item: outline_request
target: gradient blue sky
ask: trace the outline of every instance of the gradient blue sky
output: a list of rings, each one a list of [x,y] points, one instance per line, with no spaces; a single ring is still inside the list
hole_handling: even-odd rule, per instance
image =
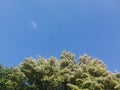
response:
[[[0,63],[4,65],[5,66],[15,66],[17,65],[23,61],[25,57],[33,56],[34,58],[40,55],[47,58],[51,56],[54,56],[58,58],[63,50],[70,51],[76,54],[77,58],[81,55],[85,53],[86,53],[91,56],[96,57],[102,60],[105,62],[109,70],[120,70],[120,1],[118,0],[0,0]]]

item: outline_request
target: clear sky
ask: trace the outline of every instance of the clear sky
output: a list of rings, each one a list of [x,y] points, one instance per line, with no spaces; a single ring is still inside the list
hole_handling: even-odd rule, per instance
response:
[[[63,50],[70,51],[76,54],[77,58],[81,55],[85,53],[93,57],[96,57],[102,60],[107,66],[109,70],[116,70],[116,69],[120,71],[120,1],[118,0],[0,0],[0,63],[4,65],[5,66],[15,66],[22,62],[26,56],[27,57],[33,56],[34,58],[38,56],[39,55],[47,58],[51,56],[55,56],[55,57],[59,58],[59,56]]]

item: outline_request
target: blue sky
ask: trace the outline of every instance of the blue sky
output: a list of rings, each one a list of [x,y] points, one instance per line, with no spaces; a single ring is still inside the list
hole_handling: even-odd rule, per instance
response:
[[[120,70],[120,1],[118,0],[28,0],[30,1],[24,0],[0,0],[0,63],[4,65],[5,66],[15,66],[22,62],[26,56],[27,57],[33,56],[34,58],[38,56],[39,55],[47,58],[51,56],[54,56],[58,58],[63,50],[70,51],[76,54],[77,58],[81,55],[85,53],[93,57],[97,57],[105,62],[109,70]]]

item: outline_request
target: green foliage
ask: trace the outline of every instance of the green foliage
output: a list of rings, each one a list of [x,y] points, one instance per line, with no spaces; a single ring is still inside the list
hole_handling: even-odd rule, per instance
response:
[[[27,58],[26,58],[24,62],[21,63],[18,67],[8,68],[3,68],[2,64],[1,66],[0,64],[0,90],[120,90],[120,73],[118,73],[118,72],[114,74],[108,71],[105,64],[100,60],[95,58],[93,58],[87,55],[82,55],[79,59],[79,63],[76,63],[75,56],[75,55],[69,52],[65,52],[64,50],[61,55],[60,60],[55,59],[57,58],[51,57],[48,59],[47,59],[40,57],[36,59],[31,58],[33,57]]]

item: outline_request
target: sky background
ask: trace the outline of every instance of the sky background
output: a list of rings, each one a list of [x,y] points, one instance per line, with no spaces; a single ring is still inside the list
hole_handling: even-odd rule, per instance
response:
[[[120,71],[120,1],[118,0],[28,0],[0,0],[0,63],[4,65],[5,67],[16,66],[21,63],[24,59],[25,57],[29,57],[31,56],[35,58],[40,55],[40,56],[48,58],[51,56],[55,56],[59,59],[60,55],[63,50],[70,51],[76,54],[77,58],[85,53],[93,57],[101,59],[107,65],[108,69],[112,71],[116,70]]]

